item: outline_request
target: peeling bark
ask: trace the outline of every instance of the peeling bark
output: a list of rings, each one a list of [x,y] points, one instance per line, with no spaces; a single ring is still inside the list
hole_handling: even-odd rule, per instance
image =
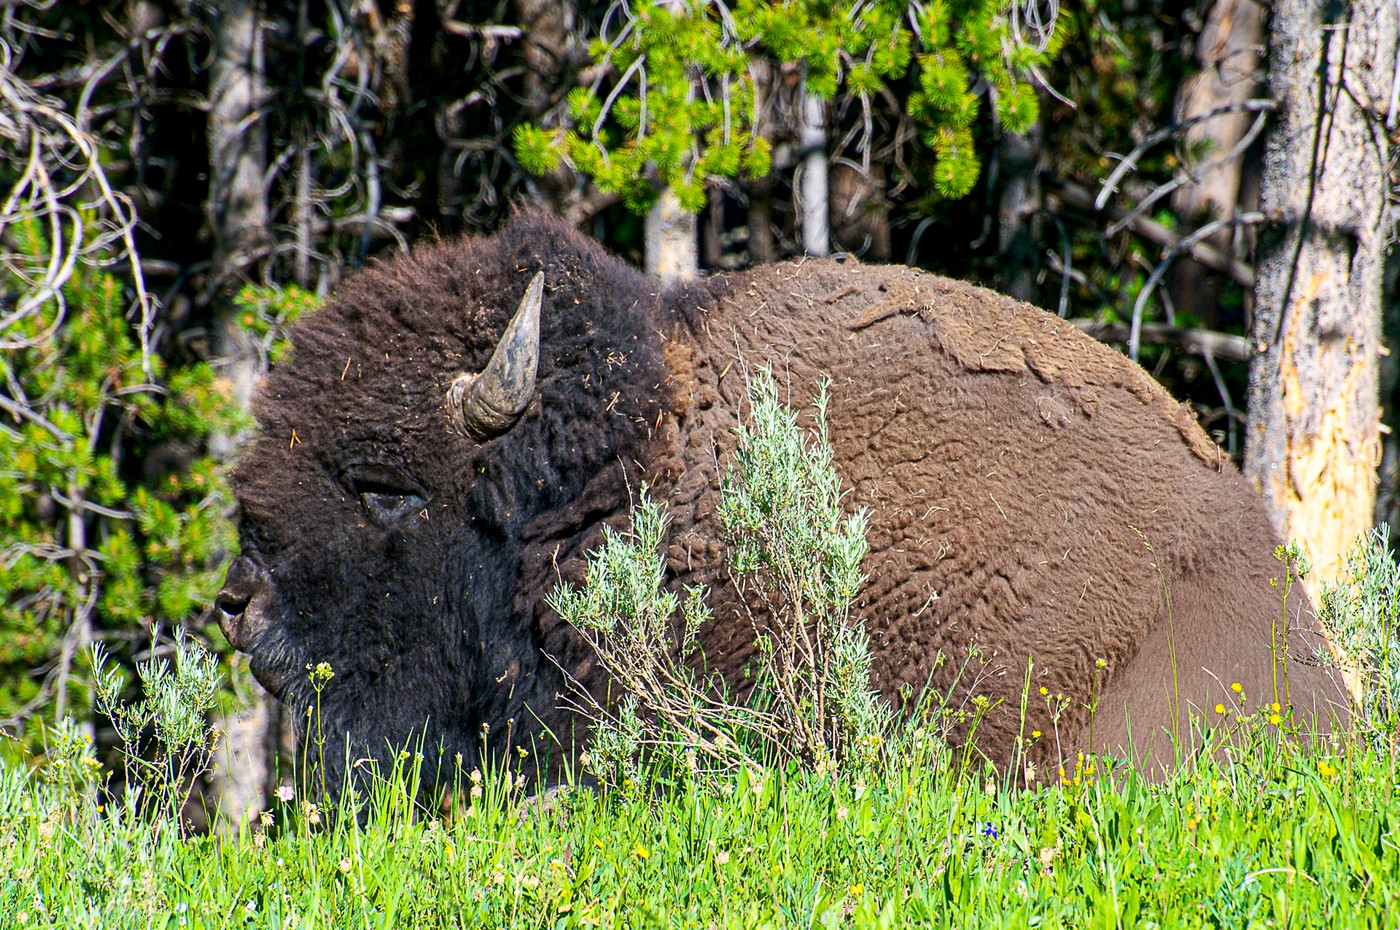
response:
[[[1388,142],[1381,127],[1395,72],[1397,14],[1393,0],[1362,0],[1318,5],[1308,0],[1283,0],[1275,6],[1270,49],[1270,94],[1279,104],[1278,120],[1269,133],[1261,198],[1268,225],[1259,238],[1257,275],[1245,472],[1261,491],[1283,537],[1304,541],[1313,562],[1312,585],[1337,578],[1356,536],[1371,527],[1379,452],[1378,364],[1383,262],[1387,231],[1385,201]]]

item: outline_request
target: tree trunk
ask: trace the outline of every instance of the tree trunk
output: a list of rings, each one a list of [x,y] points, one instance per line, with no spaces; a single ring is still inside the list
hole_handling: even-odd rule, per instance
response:
[[[1261,200],[1268,223],[1259,240],[1256,291],[1245,472],[1261,490],[1281,535],[1306,544],[1314,567],[1312,584],[1336,578],[1357,535],[1371,527],[1379,449],[1377,375],[1386,215],[1388,144],[1378,119],[1385,115],[1395,71],[1397,15],[1393,0],[1317,3],[1312,0],[1281,0],[1274,8],[1270,48],[1270,94],[1279,104],[1278,119],[1268,135]]]
[[[752,179],[745,185],[749,200],[747,248],[751,265],[764,264],[777,261],[779,256],[778,245],[773,229],[774,220],[772,211],[774,183],[771,170],[768,175]],[[750,70],[754,88],[756,120],[753,129],[754,135],[771,143],[774,137],[773,112],[776,100],[775,74],[773,64],[761,55],[750,59]]]
[[[1000,195],[998,203],[998,250],[1001,260],[997,275],[997,286],[1005,293],[1023,301],[1033,301],[1036,295],[1039,250],[1038,245],[1039,237],[1035,222],[1040,207],[1040,187],[1037,165],[1041,134],[1036,126],[1024,134],[1004,133],[1000,143]]]
[[[826,256],[830,250],[829,193],[824,101],[812,94],[804,92],[802,98],[801,124],[799,141],[802,169],[801,192],[802,202],[801,209],[804,252],[811,256]]]
[[[645,269],[647,273],[659,277],[664,283],[695,278],[698,274],[697,216],[684,209],[670,188],[664,190],[646,217],[645,230]]]
[[[561,103],[580,64],[588,59],[578,35],[576,4],[557,0],[514,0],[513,4],[523,32],[525,69],[523,111],[530,121],[544,128],[555,129],[561,126]],[[561,164],[552,171],[534,180],[535,192],[545,200],[555,212],[564,215],[577,208],[584,190],[575,183],[576,177],[571,169]]]
[[[724,194],[718,184],[712,184],[707,191],[707,203],[701,228],[701,259],[705,268],[715,272],[721,270],[724,257]]]
[[[252,397],[259,371],[258,355],[252,338],[238,326],[228,297],[235,291],[267,239],[268,212],[263,185],[267,148],[264,122],[254,115],[265,96],[261,20],[256,0],[234,0],[224,5],[215,26],[210,82],[208,128],[210,163],[208,209],[212,243],[212,275],[216,288],[214,347],[222,375],[230,381],[237,401],[246,409]]]
[[[573,3],[556,0],[514,0],[514,5],[524,36],[524,57],[526,68],[524,79],[525,98],[522,102],[527,113],[537,120],[543,118],[562,100],[564,79],[574,70],[580,59],[580,43],[576,24],[577,12]],[[551,121],[547,125],[553,126],[557,122]]]
[[[1375,514],[1375,524],[1386,523],[1391,527],[1392,549],[1400,545],[1400,431],[1395,427],[1400,418],[1400,357],[1393,351],[1383,356],[1380,363],[1380,375],[1383,421],[1392,427],[1382,438],[1383,449]],[[1386,261],[1382,302],[1383,311],[1382,332],[1393,335],[1400,332],[1400,250],[1392,250]]]
[[[1183,84],[1178,101],[1178,116],[1183,122],[1251,100],[1261,91],[1261,70],[1266,11],[1258,0],[1214,0],[1195,50],[1199,72]],[[1253,210],[1255,205],[1245,200],[1242,180],[1246,165],[1247,138],[1259,113],[1225,112],[1186,128],[1182,136],[1183,166],[1195,180],[1177,189],[1171,203],[1177,213],[1196,224]],[[1217,328],[1222,280],[1185,255],[1176,261],[1168,276],[1168,289],[1177,312],[1205,321],[1207,328]],[[1222,229],[1205,240],[1224,254],[1235,255],[1232,229]]]
[[[208,128],[210,171],[208,211],[212,242],[212,272],[215,288],[213,348],[219,373],[241,406],[247,410],[260,372],[260,360],[252,337],[238,326],[230,297],[259,257],[267,238],[268,212],[263,184],[267,148],[265,124],[255,113],[265,97],[261,16],[256,0],[232,0],[222,5],[215,25],[210,78]],[[253,706],[217,721],[224,734],[219,765],[213,777],[214,798],[227,821],[234,823],[260,810],[268,780],[267,726],[276,715],[268,710],[272,699],[259,689]],[[230,455],[237,437],[215,436],[210,445],[216,455]]]

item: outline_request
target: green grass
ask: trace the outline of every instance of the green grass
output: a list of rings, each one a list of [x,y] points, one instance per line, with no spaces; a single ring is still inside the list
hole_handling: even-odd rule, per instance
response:
[[[413,816],[405,792],[386,785],[364,820],[311,816],[301,798],[278,802],[269,828],[256,823],[236,836],[183,837],[177,827],[60,793],[21,769],[0,771],[0,927],[344,927],[937,926],[941,927],[1288,926],[1393,926],[1400,906],[1400,806],[1392,757],[1361,746],[1293,750],[1268,724],[1258,724],[1232,764],[1205,763],[1165,784],[1149,784],[1123,769],[1035,790],[1018,790],[980,773],[958,774],[942,754],[914,751],[879,775],[744,772],[706,787],[693,782],[648,795],[573,793],[544,808],[521,802],[506,786],[508,778],[482,778],[480,799],[465,778],[455,814]]]

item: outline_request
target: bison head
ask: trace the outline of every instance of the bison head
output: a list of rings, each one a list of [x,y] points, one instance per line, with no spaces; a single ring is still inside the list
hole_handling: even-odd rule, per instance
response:
[[[564,678],[549,658],[586,661],[579,641],[539,604],[559,554],[581,547],[601,514],[626,507],[627,464],[644,458],[640,447],[665,395],[663,367],[644,324],[657,300],[643,278],[557,224],[527,215],[493,238],[440,243],[363,272],[344,286],[337,299],[293,328],[291,357],[268,376],[254,405],[261,431],[237,464],[233,484],[241,505],[242,555],[232,563],[215,609],[230,643],[247,654],[255,676],[296,714],[304,741],[325,740],[325,762],[336,783],[346,757],[376,756],[420,738],[428,763],[461,754],[470,766],[481,753],[562,724],[552,713]],[[311,673],[324,662],[334,677],[317,682]]]

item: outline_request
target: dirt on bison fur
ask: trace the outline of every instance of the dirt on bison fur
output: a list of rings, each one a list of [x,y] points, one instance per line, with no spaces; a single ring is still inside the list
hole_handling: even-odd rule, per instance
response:
[[[1239,682],[1250,705],[1279,700],[1307,723],[1345,720],[1348,705],[1337,675],[1318,661],[1320,640],[1306,596],[1296,586],[1286,608],[1271,581],[1285,570],[1273,555],[1278,540],[1256,495],[1182,406],[1136,365],[1052,315],[981,288],[903,267],[833,260],[789,262],[663,289],[554,218],[522,212],[494,236],[430,243],[350,278],[333,301],[292,329],[292,355],[267,377],[254,406],[261,430],[236,467],[243,553],[231,566],[215,612],[262,682],[297,711],[319,702],[319,735],[359,756],[422,734],[428,761],[477,758],[550,732],[569,749],[583,725],[561,707],[562,667],[599,693],[606,687],[588,646],[544,602],[561,578],[578,583],[604,524],[625,525],[634,492],[645,481],[670,509],[669,585],[708,584],[716,617],[699,635],[707,664],[738,683],[753,652],[752,626],[724,569],[715,505],[754,367],[770,364],[790,404],[803,407],[830,380],[829,435],[850,506],[870,509],[868,579],[858,604],[874,649],[874,685],[892,702],[930,682],[965,708],[976,693],[998,702],[976,729],[976,749],[1005,764],[1019,737],[1041,730],[1030,756],[1047,766],[1081,749],[1127,753],[1152,766],[1170,765],[1174,689],[1181,721],[1236,702],[1229,685]],[[317,701],[306,668],[325,661],[335,672]],[[538,356],[530,355],[528,308],[538,298]],[[1039,689],[1068,700],[1055,726]],[[1020,716],[1027,661],[1034,658],[1024,729]],[[471,398],[485,382],[504,384],[502,397]],[[1097,698],[1091,742],[1087,704]]]

